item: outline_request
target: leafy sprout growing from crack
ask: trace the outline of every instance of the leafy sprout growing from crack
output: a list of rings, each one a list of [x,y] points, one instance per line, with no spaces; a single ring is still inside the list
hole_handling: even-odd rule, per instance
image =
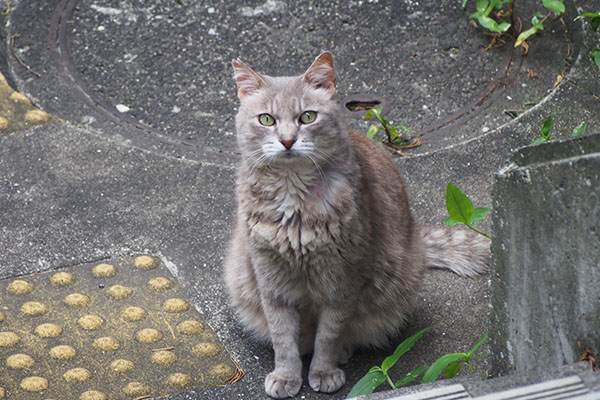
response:
[[[347,397],[350,398],[372,393],[377,387],[387,382],[393,390],[406,385],[418,379],[422,376],[421,383],[427,383],[437,381],[443,373],[446,378],[452,378],[456,376],[463,364],[467,364],[471,373],[474,373],[472,362],[475,357],[474,355],[480,347],[487,340],[488,335],[484,334],[482,338],[467,352],[452,353],[446,354],[437,359],[431,366],[421,366],[414,369],[407,374],[401,379],[395,382],[389,373],[390,369],[396,364],[402,355],[409,351],[424,334],[432,328],[428,326],[401,342],[392,354],[384,359],[381,365],[372,367],[353,387]]]
[[[447,225],[452,226],[459,224],[463,224],[474,231],[490,239],[492,239],[490,235],[479,230],[473,226],[474,223],[483,219],[491,209],[488,207],[474,207],[472,201],[456,186],[449,182],[446,191],[446,205],[449,217],[445,222]]]

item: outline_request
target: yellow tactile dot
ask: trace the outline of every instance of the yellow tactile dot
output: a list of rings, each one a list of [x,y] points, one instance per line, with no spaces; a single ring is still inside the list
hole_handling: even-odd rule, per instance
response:
[[[178,313],[186,311],[190,308],[190,304],[186,300],[179,298],[171,298],[164,301],[162,305],[162,310],[171,313]]]
[[[90,371],[84,368],[74,368],[69,370],[63,374],[64,379],[69,383],[82,383],[88,381],[92,375]]]
[[[28,302],[24,303],[21,307],[21,312],[27,315],[33,316],[37,316],[45,314],[48,310],[46,306],[43,304],[39,302],[31,301],[33,302]]]
[[[152,257],[144,255],[136,257],[134,262],[135,268],[143,270],[149,270],[155,268],[156,268],[157,264],[156,259]]]
[[[72,307],[83,308],[89,306],[91,302],[90,298],[86,295],[81,293],[74,293],[67,295],[64,299],[64,303]]]
[[[120,285],[113,285],[107,289],[107,293],[109,297],[113,298],[111,299],[119,300],[127,298],[131,296],[133,292],[133,288]]]
[[[126,395],[134,397],[138,397],[147,396],[150,394],[151,390],[148,386],[140,382],[129,382],[122,390]]]
[[[7,129],[10,125],[10,123],[8,119],[4,117],[0,117],[0,130],[2,130]],[[2,398],[1,396],[0,398]]]
[[[24,95],[16,91],[12,93],[9,98],[14,102],[23,104],[27,105],[31,105],[32,104],[30,100]]]
[[[211,357],[215,356],[220,353],[220,347],[213,343],[203,342],[196,345],[192,347],[192,351],[196,356],[201,357]]]
[[[36,376],[31,376],[33,377],[28,377],[21,380],[20,386],[23,390],[31,392],[40,392],[48,389],[48,382],[45,378]]]
[[[72,347],[68,345],[59,345],[50,349],[49,354],[52,358],[64,361],[70,360],[76,356],[76,350]]]
[[[130,322],[134,322],[139,321],[143,319],[147,316],[147,312],[143,308],[135,306],[130,306],[123,309],[120,314],[120,318],[125,321]]]
[[[93,343],[93,347],[99,350],[107,352],[112,352],[117,350],[121,347],[120,346],[119,342],[115,339],[111,337],[102,337],[95,339]]]
[[[201,322],[193,320],[187,320],[182,322],[177,325],[177,331],[182,334],[191,335],[201,334],[204,330],[204,326]]]
[[[174,373],[169,376],[165,381],[168,385],[177,386],[182,388],[187,386],[191,384],[192,383],[192,379],[190,375],[183,373]]]
[[[223,364],[219,364],[217,365],[212,367],[209,371],[210,376],[221,381],[225,381],[232,377],[235,371],[234,370],[230,365]]]
[[[169,279],[164,277],[158,277],[151,279],[148,283],[148,285],[151,289],[155,291],[160,292],[166,291],[170,289],[174,286],[173,282]]]
[[[16,334],[13,332],[0,332],[0,347],[8,347],[13,346],[18,343],[20,342],[20,337]]]
[[[86,315],[80,318],[79,317],[78,323],[83,329],[88,330],[94,330],[98,329],[102,327],[104,322],[103,321],[99,316],[89,314],[91,315]]]
[[[44,338],[55,338],[61,335],[63,331],[61,327],[55,324],[49,323],[45,323],[37,326],[34,331],[39,337]]]
[[[83,393],[79,396],[79,400],[105,400],[108,398],[107,397],[103,392],[95,390],[91,390]]]
[[[163,334],[159,330],[152,328],[148,328],[137,331],[135,335],[136,340],[141,343],[154,343],[161,340],[163,338]]]
[[[5,320],[6,318],[4,313],[0,311],[0,322],[6,321]]]
[[[120,359],[118,359],[111,362],[110,366],[112,370],[118,373],[128,373],[134,370],[135,366],[134,363],[128,360]]]
[[[24,118],[28,122],[33,123],[40,124],[48,122],[49,118],[49,114],[46,112],[42,110],[31,110],[26,113]]]
[[[113,265],[104,263],[95,266],[92,270],[93,276],[97,278],[108,278],[112,277],[116,275],[116,269]]]
[[[72,285],[71,284],[75,281],[74,280],[73,274],[66,272],[57,272],[50,277],[50,281],[53,286],[58,286],[56,287]]]
[[[154,364],[163,365],[170,365],[176,362],[178,358],[176,354],[172,351],[166,350],[160,350],[152,353],[151,360]]]
[[[15,280],[10,283],[7,288],[9,293],[17,295],[22,295],[30,293],[34,288],[33,285],[26,281],[22,280]]]
[[[13,354],[6,359],[6,363],[7,367],[14,369],[26,369],[32,367],[35,363],[34,359],[30,356],[26,354]]]

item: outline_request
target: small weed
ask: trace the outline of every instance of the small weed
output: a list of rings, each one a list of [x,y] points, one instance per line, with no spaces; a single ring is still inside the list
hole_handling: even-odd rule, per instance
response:
[[[600,25],[600,10],[594,12],[587,12],[579,15],[574,19],[576,20],[584,18],[590,18],[589,24],[591,29],[595,32],[597,32]],[[590,53],[590,57],[594,62],[600,70],[600,48],[593,48]]]
[[[347,397],[348,399],[362,395],[369,394],[386,381],[393,390],[419,379],[422,375],[421,383],[425,383],[432,382],[438,379],[445,370],[445,378],[452,378],[456,376],[462,364],[466,363],[471,373],[474,372],[472,362],[474,354],[487,339],[488,335],[486,333],[475,346],[468,353],[451,353],[440,357],[430,366],[421,366],[411,371],[401,379],[395,383],[388,372],[397,362],[399,358],[411,349],[422,335],[431,329],[431,327],[427,327],[406,339],[396,348],[393,354],[384,359],[381,365],[372,367],[353,387]]]
[[[474,223],[483,219],[491,209],[487,207],[474,207],[471,200],[456,186],[451,183],[449,183],[446,190],[446,205],[449,216],[449,218],[444,222],[451,227],[460,223],[463,224],[474,231],[490,239],[492,239],[490,235],[480,231],[473,226]]]
[[[374,117],[379,121],[380,125],[371,125],[368,130],[366,136],[373,140],[376,134],[382,131],[386,134],[386,140],[385,145],[390,148],[395,149],[399,148],[404,149],[415,147],[420,145],[421,143],[418,138],[414,138],[408,134],[408,128],[402,125],[394,125],[382,116],[382,111],[383,105],[375,108],[372,108],[364,114],[363,119],[365,120],[369,120]]]
[[[552,113],[552,114],[548,116],[544,122],[542,127],[539,133],[541,135],[530,144],[531,146],[540,144],[549,140],[550,138],[550,134],[553,124],[554,118],[556,114],[557,113]]]
[[[470,18],[477,21],[480,25],[495,34],[500,35],[509,32],[516,36],[516,32],[513,16],[513,4],[514,0],[475,0],[476,12],[471,14]],[[514,45],[515,47],[522,46],[527,50],[528,46],[526,42],[529,38],[545,28],[548,25],[567,11],[563,0],[541,0],[545,13],[540,12],[535,14],[531,21],[531,27],[520,32],[517,37]],[[468,0],[462,0],[462,8],[466,7]],[[553,14],[556,17],[550,21]],[[504,18],[509,16],[509,22]]]
[[[539,133],[541,135],[529,145],[532,146],[540,144],[550,140],[550,134],[553,124],[556,113],[553,113],[547,117],[542,126]],[[586,130],[587,126],[586,122],[581,122],[578,126],[573,129],[570,136],[573,137],[578,137],[584,134]]]

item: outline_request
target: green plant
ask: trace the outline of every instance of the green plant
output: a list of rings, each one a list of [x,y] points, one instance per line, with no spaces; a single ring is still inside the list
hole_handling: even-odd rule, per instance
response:
[[[577,137],[582,135],[585,133],[587,125],[586,122],[583,122],[575,128],[573,130],[571,134],[571,137]]]
[[[548,141],[550,138],[550,133],[553,125],[553,121],[556,113],[553,113],[547,117],[542,126],[542,127],[539,132],[540,136],[531,143],[530,145],[537,145],[544,142]]]
[[[511,26],[514,35],[516,36],[514,22],[512,16],[514,0],[475,0],[475,4],[477,11],[471,14],[470,18],[477,21],[481,26],[494,33],[501,35],[510,31]],[[542,30],[557,18],[551,19],[552,15],[558,17],[562,15],[567,11],[563,0],[541,0],[542,6],[546,9],[545,13],[536,13],[532,18],[531,23],[531,27],[520,32],[517,37],[514,45],[515,47],[522,46],[526,49],[528,48],[526,41],[532,36]],[[462,8],[466,7],[468,0],[462,0]],[[505,17],[510,17],[510,22],[504,19]]]
[[[597,32],[600,25],[600,10],[594,12],[587,12],[579,15],[574,19],[576,20],[584,18],[590,18],[590,27],[593,31]],[[594,62],[600,70],[600,48],[593,48],[590,53],[590,57]]]
[[[405,340],[397,347],[393,354],[385,358],[380,366],[374,366],[354,385],[347,397],[351,398],[370,393],[386,381],[393,390],[419,379],[423,375],[421,382],[424,383],[432,382],[438,379],[445,370],[445,378],[451,378],[456,376],[462,364],[466,363],[469,367],[469,371],[473,373],[472,359],[474,354],[487,338],[486,333],[475,346],[468,353],[451,353],[440,357],[430,366],[422,366],[414,369],[395,383],[389,374],[389,370],[396,364],[400,357],[411,349],[419,338],[432,328],[428,327],[416,333]]]
[[[463,224],[474,231],[490,239],[491,239],[491,236],[473,227],[474,223],[483,219],[491,209],[487,207],[474,207],[472,201],[456,186],[449,182],[446,191],[446,205],[449,217],[445,222],[447,225],[452,226],[459,224]]]
[[[542,126],[539,133],[541,135],[531,143],[530,146],[537,145],[545,142],[550,140],[550,134],[553,124],[556,113],[553,113],[547,117]],[[571,133],[571,137],[577,137],[582,135],[585,133],[587,126],[586,122],[581,122],[578,126],[573,129]]]
[[[382,116],[382,111],[383,105],[375,108],[372,108],[364,114],[363,119],[368,120],[374,117],[380,122],[381,126],[377,125],[371,125],[367,132],[367,136],[372,139],[378,132],[383,131],[386,135],[388,143],[395,146],[403,147],[407,147],[411,145],[411,137],[407,135],[408,129],[407,127],[400,125],[393,125]]]

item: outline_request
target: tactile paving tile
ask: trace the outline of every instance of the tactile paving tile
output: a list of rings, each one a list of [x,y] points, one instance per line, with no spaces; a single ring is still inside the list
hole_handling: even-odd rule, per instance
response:
[[[182,288],[159,259],[141,255],[29,275],[0,281],[0,399],[143,399],[165,396],[190,390],[231,383],[241,378],[243,372],[186,297]]]

